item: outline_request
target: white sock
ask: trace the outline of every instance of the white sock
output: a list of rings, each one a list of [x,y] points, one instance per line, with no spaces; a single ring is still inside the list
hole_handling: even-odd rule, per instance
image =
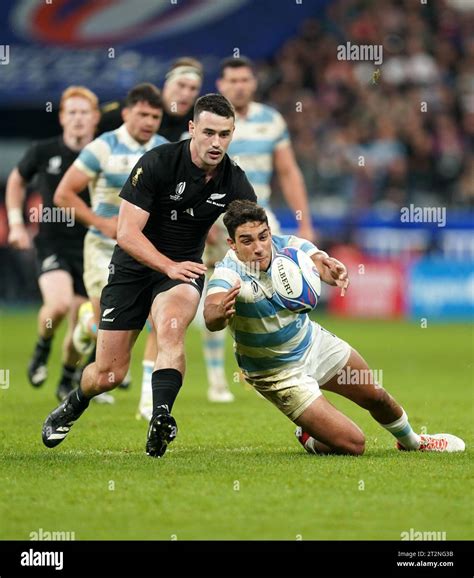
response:
[[[417,450],[420,445],[420,437],[418,434],[414,433],[408,421],[408,417],[404,410],[403,411],[402,416],[395,421],[389,424],[380,424],[397,438],[396,439],[408,450]]]
[[[143,360],[142,365],[143,369],[142,382],[141,395],[139,405],[140,408],[145,407],[153,407],[152,396],[152,387],[151,382],[154,365],[154,361]]]
[[[228,387],[225,371],[225,355],[226,331],[225,329],[215,332],[211,332],[206,329],[204,335],[204,354],[207,372],[208,381],[211,388],[223,389],[227,389]]]

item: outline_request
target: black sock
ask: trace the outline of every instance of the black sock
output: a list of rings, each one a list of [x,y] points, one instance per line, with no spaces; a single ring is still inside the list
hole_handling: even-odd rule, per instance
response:
[[[38,339],[35,348],[37,352],[42,354],[45,355],[49,354],[51,348],[53,337],[53,336],[48,337],[50,338],[43,338],[42,336],[38,336]]]
[[[62,373],[61,377],[60,382],[67,385],[71,385],[75,375],[76,369],[74,366],[63,365],[62,369]]]
[[[167,406],[168,411],[171,412],[174,403],[182,384],[182,373],[173,368],[167,368],[154,371],[152,374],[152,386],[154,414],[159,412],[160,406]]]
[[[69,396],[69,400],[76,411],[82,413],[88,406],[91,398],[87,398],[84,393],[80,387],[76,388],[78,389],[73,390]]]

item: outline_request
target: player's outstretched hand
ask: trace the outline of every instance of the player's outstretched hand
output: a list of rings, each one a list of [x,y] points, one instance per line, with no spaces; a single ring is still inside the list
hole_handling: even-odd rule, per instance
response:
[[[226,292],[224,297],[219,305],[221,314],[220,317],[227,319],[231,318],[235,313],[235,304],[236,298],[239,292],[241,287],[240,283],[237,282],[233,287]]]
[[[321,262],[324,266],[324,274],[320,277],[327,283],[331,285],[335,285],[341,288],[341,296],[344,296],[349,284],[348,272],[344,264],[337,260],[331,257],[322,257]]]
[[[198,263],[190,261],[186,261],[182,262],[174,262],[168,266],[165,272],[170,279],[186,281],[187,282],[191,282],[199,277],[204,274],[207,269],[205,265]]]
[[[31,243],[30,238],[26,229],[24,225],[17,224],[19,225],[11,225],[8,240],[8,244],[12,247],[16,249],[25,250],[31,248]]]

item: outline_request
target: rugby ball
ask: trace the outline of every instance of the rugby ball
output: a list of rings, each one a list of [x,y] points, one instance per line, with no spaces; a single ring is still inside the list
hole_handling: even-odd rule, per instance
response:
[[[276,254],[271,266],[271,276],[274,290],[281,300],[283,305],[289,310],[294,312],[301,313],[309,312],[316,307],[321,291],[321,283],[319,273],[311,258],[303,251],[299,249],[291,247],[285,247]]]

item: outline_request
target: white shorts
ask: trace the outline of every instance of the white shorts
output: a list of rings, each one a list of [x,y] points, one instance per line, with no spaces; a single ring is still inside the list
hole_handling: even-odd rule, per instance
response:
[[[84,284],[89,298],[100,298],[102,290],[107,283],[109,274],[109,266],[114,248],[116,242],[111,239],[104,239],[90,232],[86,234],[84,245]]]
[[[294,367],[289,371],[287,369],[271,376],[267,376],[263,379],[246,379],[260,394],[270,401],[291,420],[295,421],[307,408],[311,403],[321,395],[319,387],[329,381],[336,373],[346,365],[352,349],[349,344],[313,322],[315,333],[313,343],[303,363],[299,366]]]

